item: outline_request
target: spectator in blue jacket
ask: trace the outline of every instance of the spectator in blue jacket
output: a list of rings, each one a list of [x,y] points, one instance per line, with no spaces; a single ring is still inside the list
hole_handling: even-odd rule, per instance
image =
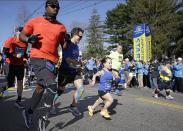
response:
[[[88,61],[85,66],[86,66],[87,72],[89,75],[90,80],[92,78],[94,73],[96,73],[97,65],[96,61],[92,56]]]
[[[173,66],[174,73],[176,86],[176,90],[179,92],[182,92],[183,94],[183,67],[182,58],[179,57],[177,61],[177,64]]]
[[[143,86],[143,72],[144,68],[143,61],[140,60],[137,64],[136,66],[137,70],[138,78],[139,87],[142,88]]]
[[[86,68],[87,66],[88,70],[92,70],[96,69],[97,64],[96,66],[96,61],[92,56],[88,61],[86,65]]]

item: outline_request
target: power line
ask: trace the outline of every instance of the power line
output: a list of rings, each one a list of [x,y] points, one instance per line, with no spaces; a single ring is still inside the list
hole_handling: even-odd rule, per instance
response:
[[[68,4],[66,6],[64,6],[62,8],[63,11],[62,12],[63,15],[66,12],[66,13],[72,11],[75,8],[82,5],[81,4],[84,4],[90,1],[90,0],[89,1],[85,1],[85,0],[79,0],[77,2],[74,2],[73,4]],[[38,15],[40,12],[38,12]],[[65,10],[68,9],[67,11]],[[36,12],[37,10],[33,14]],[[69,9],[71,9],[69,10]],[[60,0],[61,1],[61,0]],[[63,0],[62,1],[63,1]],[[72,1],[72,0],[71,0]],[[77,4],[77,5],[76,4]]]
[[[73,4],[70,3],[64,6],[63,7],[64,10],[70,8],[74,7],[75,8],[74,6],[76,5],[77,7],[79,3],[80,5],[81,2],[85,2],[87,1],[79,0],[78,1],[73,3]]]
[[[32,17],[37,11],[39,11],[41,8],[44,7],[45,4],[45,0],[43,0],[44,2],[39,7],[34,10],[33,11],[30,15],[27,16],[26,21]],[[14,1],[19,1],[19,0],[14,0]],[[31,0],[31,1],[34,1],[34,0]],[[58,1],[61,1],[61,0]],[[21,0],[20,1],[21,1]]]
[[[27,16],[26,21],[32,17],[35,13],[43,7],[45,3],[42,3],[39,7],[34,10],[31,14]]]
[[[92,4],[85,6],[81,8],[78,8],[73,10],[74,7],[75,8],[81,5],[81,3],[86,2],[90,2],[94,0],[88,0],[86,1],[82,0],[78,0],[78,1],[74,3],[70,6],[69,5],[71,4],[67,4],[66,8],[72,8],[70,11],[66,11],[65,14],[63,11],[62,15],[65,15],[75,12],[86,9],[87,8],[91,8],[89,7],[95,6],[102,3],[102,2],[111,1],[109,0],[96,0],[94,1],[99,1]],[[27,16],[26,21],[29,19],[38,11],[44,6],[45,2],[45,0],[44,1],[44,3],[43,3],[37,8],[29,15]],[[125,1],[123,0],[115,0],[118,1]],[[16,1],[22,1],[20,0],[13,0]],[[72,6],[75,5],[77,6]],[[30,0],[32,1],[34,0]],[[60,1],[62,0],[58,0]]]
[[[89,7],[95,6],[102,3],[103,2],[107,1],[105,0],[101,1],[99,1],[84,7],[73,10],[67,12],[62,14],[63,15],[65,15],[75,12],[86,9],[87,8],[91,8]]]
[[[70,5],[70,3],[64,6],[66,6],[66,7]],[[74,4],[77,3],[76,1]]]
[[[63,13],[62,11],[63,14],[73,10],[75,8],[76,10],[77,7],[81,7],[81,5],[84,5],[88,3],[90,1],[81,1],[76,4],[78,5],[72,5],[67,7],[69,8],[64,8],[63,6]]]

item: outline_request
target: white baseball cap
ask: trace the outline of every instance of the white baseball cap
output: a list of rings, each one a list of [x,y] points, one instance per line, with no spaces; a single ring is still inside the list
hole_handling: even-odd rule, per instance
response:
[[[126,58],[125,61],[129,61],[129,58]]]
[[[176,60],[181,61],[182,61],[182,58],[180,57]]]

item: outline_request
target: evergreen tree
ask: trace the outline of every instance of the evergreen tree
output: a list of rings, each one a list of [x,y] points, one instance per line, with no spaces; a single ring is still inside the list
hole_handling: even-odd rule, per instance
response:
[[[89,25],[87,29],[88,29],[87,32],[88,45],[87,48],[87,54],[88,56],[99,57],[101,58],[104,54],[103,45],[103,33],[102,24],[100,20],[100,15],[99,17],[98,13],[96,9],[93,9],[91,16],[91,18],[89,20]]]
[[[129,11],[128,13],[127,5],[123,4],[118,4],[117,7],[112,10],[107,12],[107,17],[105,22],[106,28],[105,33],[109,35],[110,39],[107,40],[108,43],[115,44],[108,48],[110,50],[112,48],[116,47],[116,43],[118,44],[122,44],[125,52],[128,48],[128,45],[131,41],[131,36],[130,38],[129,30],[128,26],[130,22]]]
[[[173,37],[173,39],[174,37],[173,42],[175,42],[174,44],[170,49],[170,51],[174,54],[175,54],[176,57],[180,57],[181,55],[183,58],[183,10],[181,10],[177,12],[177,15],[176,20],[177,20],[176,24],[173,25],[174,32],[172,33],[174,34]]]
[[[133,27],[138,24],[145,23],[145,24],[149,24],[151,30],[152,36],[152,41],[153,57],[158,56],[156,57],[161,57],[161,55],[172,55],[172,52],[169,52],[170,49],[177,50],[180,54],[180,48],[175,48],[178,47],[182,47],[180,43],[182,43],[182,22],[182,12],[181,10],[177,11],[179,9],[176,7],[182,7],[182,5],[181,4],[177,4],[175,0],[128,0],[127,4],[122,4],[118,5],[115,9],[112,10],[107,12],[106,25],[108,29],[106,33],[110,35],[110,39],[111,43],[116,42],[129,42],[133,44],[132,38],[133,34]],[[176,43],[176,46],[172,46],[171,42],[172,43]],[[121,35],[126,37],[117,37]],[[116,37],[119,39],[114,39],[114,37]],[[118,33],[119,31],[120,35],[116,33]]]

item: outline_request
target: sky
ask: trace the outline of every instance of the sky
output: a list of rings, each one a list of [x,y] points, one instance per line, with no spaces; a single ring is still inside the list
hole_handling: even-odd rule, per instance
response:
[[[111,10],[116,7],[118,3],[124,3],[125,0],[62,0],[58,3],[60,3],[60,10],[57,19],[65,25],[68,31],[70,31],[74,24],[78,24],[82,26],[85,26],[89,24],[89,20],[91,16],[92,11],[94,8],[97,9],[101,21],[105,21],[106,15],[107,10]],[[27,12],[28,16],[33,18],[37,16],[41,16],[44,14],[45,0],[0,0],[0,6],[1,4],[0,11],[0,16],[1,20],[0,21],[0,46],[2,46],[5,40],[10,37],[13,36],[13,31],[16,26],[21,25],[22,21],[18,20],[19,13],[20,14],[23,12]]]

